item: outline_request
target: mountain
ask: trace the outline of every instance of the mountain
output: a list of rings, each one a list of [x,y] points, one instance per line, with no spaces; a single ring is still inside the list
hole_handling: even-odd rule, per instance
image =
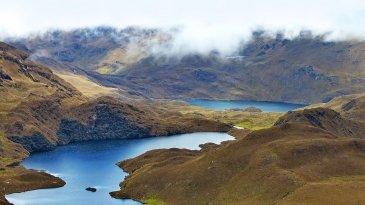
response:
[[[365,187],[365,154],[365,123],[350,115],[345,117],[333,110],[326,108],[314,108],[290,112],[280,118],[272,128],[250,132],[243,130],[232,130],[231,134],[238,140],[225,142],[221,145],[202,145],[202,150],[194,151],[183,149],[163,149],[150,151],[138,157],[120,162],[118,165],[130,174],[121,185],[121,190],[110,194],[115,198],[131,198],[148,203],[167,204],[295,204],[363,204],[365,199],[364,193]],[[356,105],[351,109],[364,109],[364,105]]]
[[[128,64],[136,62],[146,55],[153,42],[163,38],[162,34],[156,29],[142,29],[134,27],[130,27],[122,30],[118,30],[111,27],[98,27],[93,29],[86,28],[67,31],[58,30],[50,31],[40,35],[32,35],[27,38],[8,40],[15,46],[31,54],[31,58],[47,65],[51,65],[54,69],[74,71],[80,68],[86,71],[94,71],[103,74],[116,74],[123,70]]]
[[[152,102],[147,102],[139,100],[127,101],[117,95],[113,96],[91,97],[84,94],[55,74],[46,66],[33,62],[27,54],[7,44],[0,42],[0,93],[2,97],[0,103],[0,204],[9,204],[4,197],[5,194],[43,188],[59,187],[65,184],[61,179],[42,172],[26,169],[18,164],[19,162],[34,152],[53,150],[57,146],[79,141],[111,139],[141,138],[182,133],[205,131],[228,131],[231,127],[230,125],[196,116],[185,116],[178,112],[171,111]]]
[[[50,128],[53,128],[53,115],[49,116],[50,121],[42,121],[42,119],[29,115],[30,110],[23,107],[28,104],[37,99],[39,101],[50,99],[54,99],[55,106],[63,101],[82,103],[84,99],[79,92],[70,85],[52,73],[52,71],[45,67],[28,60],[28,55],[6,44],[0,42],[0,91],[1,95],[0,104],[0,185],[0,204],[7,204],[4,194],[35,189],[44,188],[60,187],[65,184],[62,180],[45,173],[27,170],[19,165],[19,161],[27,157],[30,153],[23,146],[12,141],[7,137],[11,134],[10,130],[15,129],[24,136],[42,132],[47,133]],[[34,113],[42,114],[41,109],[31,111]],[[54,141],[55,139],[50,137],[48,141]],[[14,111],[14,109],[19,109],[19,111]],[[12,123],[15,127],[10,126]]]
[[[68,31],[54,31],[21,39],[8,39],[9,43],[25,51],[30,52],[33,59],[47,65],[58,72],[77,73],[105,86],[120,88],[132,96],[140,96],[152,98],[171,98],[175,99],[196,98],[283,101],[309,104],[313,103],[326,102],[337,96],[360,93],[365,92],[364,52],[365,42],[356,40],[336,41],[328,41],[325,36],[315,36],[308,32],[302,32],[299,36],[289,39],[279,33],[275,36],[269,35],[262,31],[253,32],[251,39],[241,44],[230,54],[222,54],[215,50],[207,54],[195,52],[187,53],[180,53],[172,52],[174,48],[174,40],[179,31],[164,31],[157,29],[130,28],[119,30],[109,27],[100,27],[91,29],[79,29]]]

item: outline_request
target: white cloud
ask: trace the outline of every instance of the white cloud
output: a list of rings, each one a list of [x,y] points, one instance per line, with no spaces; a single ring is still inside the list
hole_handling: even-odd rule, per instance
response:
[[[0,0],[0,35],[25,35],[31,32],[43,31],[50,28],[71,29],[71,28],[107,25],[115,26],[120,28],[133,25],[149,27],[161,27],[166,28],[178,26],[184,28],[177,38],[177,47],[184,49],[191,47],[198,50],[217,47],[223,50],[227,50],[238,42],[241,38],[249,35],[252,30],[259,27],[273,31],[281,30],[288,34],[296,35],[301,29],[309,29],[317,33],[332,32],[331,38],[360,37],[365,38],[365,0],[304,0],[300,1],[288,0],[188,0],[181,1],[165,0],[54,0]]]

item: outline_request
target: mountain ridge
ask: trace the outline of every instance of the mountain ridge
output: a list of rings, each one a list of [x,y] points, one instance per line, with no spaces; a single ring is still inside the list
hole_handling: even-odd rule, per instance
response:
[[[364,49],[365,45],[363,41],[350,40],[338,41],[327,41],[324,35],[315,36],[309,32],[305,32],[298,36],[290,39],[279,33],[275,36],[269,35],[263,31],[259,32],[253,32],[251,39],[243,43],[227,57],[215,49],[206,54],[195,52],[166,54],[173,48],[175,33],[156,29],[143,29],[133,28],[118,30],[111,27],[100,27],[92,29],[82,29],[67,31],[56,31],[43,36],[35,36],[27,38],[8,40],[11,44],[31,52],[39,62],[44,63],[53,69],[79,73],[103,85],[123,89],[138,96],[153,98],[183,99],[190,98],[228,99],[275,101],[291,102],[307,104],[326,102],[337,96],[365,92]],[[92,35],[95,31],[98,35]]]

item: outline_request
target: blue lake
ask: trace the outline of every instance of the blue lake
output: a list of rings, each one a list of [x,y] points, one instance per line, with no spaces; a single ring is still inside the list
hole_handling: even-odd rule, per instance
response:
[[[213,110],[221,110],[237,108],[240,109],[244,109],[251,106],[256,107],[260,109],[264,112],[285,112],[306,106],[302,104],[297,104],[280,102],[276,102],[256,101],[252,101],[230,100],[211,100],[199,99],[195,99],[193,100],[186,100],[186,102],[192,105],[201,107],[206,109]]]
[[[198,145],[210,142],[219,144],[220,142],[234,139],[226,133],[210,133],[197,133],[177,135],[166,137],[161,137],[132,140],[97,141],[77,143],[59,147],[52,151],[33,154],[21,164],[30,169],[44,170],[66,181],[66,185],[62,188],[38,190],[13,194],[5,196],[8,200],[16,205],[134,205],[140,203],[130,200],[122,200],[114,199],[109,196],[109,192],[119,190],[119,183],[128,175],[115,165],[116,162],[137,156],[149,150],[161,148],[176,148],[199,149]],[[95,193],[84,191],[88,187],[94,187],[98,189]]]

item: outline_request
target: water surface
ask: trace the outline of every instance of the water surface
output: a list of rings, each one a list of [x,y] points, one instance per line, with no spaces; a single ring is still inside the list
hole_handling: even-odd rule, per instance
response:
[[[141,203],[130,200],[122,200],[114,199],[109,196],[109,192],[119,190],[119,184],[127,174],[115,165],[116,162],[133,157],[137,156],[149,150],[160,148],[178,148],[199,149],[198,145],[209,142],[218,143],[227,140],[231,140],[234,138],[225,133],[192,133],[172,136],[131,140],[96,141],[77,143],[59,147],[52,151],[33,154],[21,164],[30,169],[44,170],[63,179],[67,184],[62,188],[38,190],[8,195],[6,197],[8,200],[16,205],[133,205]],[[95,193],[84,191],[88,187],[94,187],[98,189]]]
[[[253,101],[231,100],[211,100],[199,99],[195,99],[193,100],[186,100],[189,104],[211,110],[218,110],[233,109],[235,108],[240,109],[244,109],[251,106],[256,107],[260,109],[264,112],[285,112],[306,106],[302,104],[298,104],[279,102],[275,102],[257,101]]]

